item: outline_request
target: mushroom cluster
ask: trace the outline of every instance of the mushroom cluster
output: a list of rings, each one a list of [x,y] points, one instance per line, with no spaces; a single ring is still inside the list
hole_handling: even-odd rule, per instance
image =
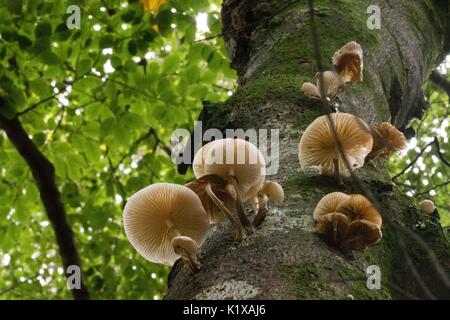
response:
[[[125,232],[130,242],[140,255],[152,262],[172,266],[177,259],[182,258],[192,271],[198,270],[201,265],[197,253],[206,236],[209,225],[221,222],[227,218],[235,228],[235,239],[241,240],[262,222],[267,212],[267,203],[269,199],[282,204],[284,197],[283,189],[277,182],[265,181],[265,161],[263,155],[253,144],[241,139],[223,139],[211,142],[200,149],[194,158],[193,169],[197,179],[183,186],[174,184],[162,183],[153,184],[139,191],[129,198],[125,207],[123,217]],[[244,211],[245,201],[251,201],[255,214],[253,222],[250,222]]]
[[[349,177],[353,171],[363,166],[365,158],[372,151],[373,138],[369,126],[361,119],[353,115],[345,113],[333,113],[333,114],[322,116],[316,119],[307,127],[302,136],[298,146],[298,152],[300,165],[303,170],[307,170],[313,168],[317,168],[320,174],[332,176],[336,176],[342,183],[342,177]]]
[[[316,85],[306,81],[302,86],[302,92],[307,96],[313,98],[321,98],[322,96],[333,103],[336,99],[343,91],[346,84],[354,84],[363,81],[363,51],[361,46],[353,41],[346,44],[333,55],[332,62],[335,68],[335,71],[327,71],[316,74]]]
[[[277,183],[270,181],[265,181],[265,162],[264,157],[257,147],[243,139],[219,139],[211,142],[202,147],[194,157],[193,170],[197,179],[186,185],[199,196],[212,224],[218,223],[228,218],[234,227],[236,240],[243,240],[245,233],[249,234],[254,231],[255,226],[259,225],[265,215],[268,199],[273,200],[278,203],[282,203],[284,195],[282,187]],[[254,223],[250,222],[244,211],[244,204],[250,200],[255,211]]]
[[[364,196],[357,194],[349,195],[339,192],[333,192],[323,197],[318,203],[314,211],[313,217],[316,224],[316,232],[325,237],[340,248],[355,250],[363,250],[369,246],[379,241],[382,236],[381,228],[382,224],[382,218],[380,214],[370,201]]]

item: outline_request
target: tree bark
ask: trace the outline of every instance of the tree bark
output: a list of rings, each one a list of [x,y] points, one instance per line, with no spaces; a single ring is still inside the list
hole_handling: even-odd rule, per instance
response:
[[[300,90],[303,81],[313,81],[317,68],[312,42],[308,1],[276,0],[224,0],[222,9],[223,33],[234,67],[239,74],[239,88],[233,97],[223,104],[205,106],[210,117],[203,124],[204,128],[280,129],[280,168],[277,174],[269,179],[279,181],[285,189],[286,201],[284,206],[271,205],[267,218],[258,230],[241,243],[235,242],[229,224],[213,226],[200,252],[204,267],[194,275],[177,261],[169,277],[169,288],[166,299],[343,299],[350,294],[356,299],[393,298],[450,298],[450,255],[449,244],[436,216],[425,217],[391,181],[382,161],[371,161],[356,173],[358,183],[348,182],[341,188],[333,178],[307,176],[301,172],[298,161],[297,146],[303,131],[321,112],[319,104],[301,95]],[[368,30],[366,22],[369,16],[366,12],[372,1],[315,1],[315,17],[322,62],[327,70],[332,70],[331,59],[334,52],[349,41],[357,41],[365,49],[364,82],[347,88],[342,101],[341,111],[354,113],[372,125],[381,121],[390,121],[404,131],[412,117],[420,117],[426,105],[421,87],[448,47],[450,14],[447,1],[380,0],[382,30]],[[344,253],[332,247],[314,233],[312,213],[318,201],[326,194],[335,191],[372,194],[383,217],[383,237],[380,243],[362,252]],[[368,265],[379,265],[382,275],[381,290],[369,290],[366,285]]]

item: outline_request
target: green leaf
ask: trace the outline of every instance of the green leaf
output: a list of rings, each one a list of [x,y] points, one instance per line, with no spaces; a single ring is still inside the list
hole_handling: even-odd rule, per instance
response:
[[[99,145],[91,141],[86,141],[85,150],[84,148],[85,154],[88,160],[93,162],[94,163],[95,163],[100,160],[101,152]]]
[[[9,12],[10,12],[13,14],[20,15],[22,11],[23,0],[5,0],[6,2],[6,6]]]
[[[22,35],[18,35],[17,38],[18,43],[20,48],[23,50],[24,50],[32,46],[32,41],[27,37]]]
[[[107,35],[100,38],[99,43],[99,48],[103,49],[106,48],[110,48],[114,46],[114,37],[111,35]]]
[[[67,164],[67,174],[69,178],[73,181],[79,181],[81,178],[81,167],[76,164],[68,163]]]
[[[128,50],[131,55],[134,56],[137,54],[137,44],[136,40],[130,40],[128,43]]]
[[[86,77],[76,82],[73,86],[74,90],[82,92],[91,91],[95,91],[98,86],[102,85],[101,79],[98,78],[94,76],[86,76]]]
[[[139,129],[145,126],[145,123],[141,116],[137,114],[133,113],[127,113],[123,118],[122,116],[121,120],[127,128],[137,130],[135,129]]]
[[[52,27],[50,23],[46,22],[40,22],[36,27],[35,31],[35,35],[37,39],[44,37],[50,37],[52,33]]]
[[[116,119],[111,117],[103,121],[100,126],[100,137],[103,138],[107,137],[115,131],[115,127],[117,123]]]
[[[37,147],[39,147],[43,146],[46,140],[46,135],[43,133],[39,133],[33,136],[33,140]]]
[[[41,97],[45,97],[45,98],[51,95],[52,93],[52,89],[49,83],[41,79],[38,79],[31,82],[30,83],[30,88],[33,93]]]
[[[179,55],[180,54],[171,54],[165,58],[163,63],[162,70],[163,73],[173,73],[179,69],[181,59]]]
[[[5,41],[12,42],[16,41],[18,37],[16,30],[12,28],[8,28],[4,30],[3,30],[1,34],[2,37]]]
[[[114,133],[115,141],[119,143],[121,145],[128,145],[130,142],[130,131],[127,129],[125,127],[121,122],[117,122],[117,123],[113,131]]]
[[[69,30],[68,29],[66,23],[61,23],[56,27],[54,35],[54,40],[62,42],[68,40],[72,34],[73,33]]]
[[[134,10],[128,10],[126,13],[122,14],[121,18],[122,18],[123,21],[127,23],[131,22],[134,18],[136,13]]]
[[[55,65],[59,63],[59,59],[57,55],[54,53],[48,50],[46,51],[45,51],[40,54],[40,58],[43,63],[49,65]]]
[[[81,59],[83,60],[79,60],[76,66],[77,74],[79,75],[83,75],[87,73],[91,70],[91,67],[92,63],[90,59]]]
[[[26,204],[24,201],[17,201],[15,205],[15,211],[14,216],[17,220],[19,222],[22,224],[27,224],[29,223],[30,213],[30,209]]]

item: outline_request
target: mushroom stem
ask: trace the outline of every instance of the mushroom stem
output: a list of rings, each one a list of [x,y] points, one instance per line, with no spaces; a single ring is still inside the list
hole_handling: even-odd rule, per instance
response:
[[[269,199],[267,195],[265,193],[262,197],[258,197],[258,203],[259,205],[258,210],[253,219],[253,225],[255,228],[260,226],[267,216],[268,210],[267,204]]]
[[[244,228],[246,230],[247,234],[250,234],[254,232],[254,227],[252,223],[249,220],[245,213],[243,204],[241,196],[238,187],[236,177],[232,176],[229,176],[229,177],[236,192],[236,199],[235,206],[238,217],[241,224]]]
[[[174,251],[182,258],[184,262],[192,272],[197,272],[201,267],[201,263],[197,255],[193,255],[186,249],[182,247],[179,247],[175,248],[174,246]]]
[[[337,180],[340,186],[344,185],[344,183],[342,177],[340,173],[338,159],[333,159],[334,173]]]
[[[195,241],[189,237],[183,236],[175,236],[172,240],[172,245],[175,253],[180,256],[191,271],[194,272],[198,271],[201,267],[201,263],[197,254],[198,247]]]
[[[267,215],[268,211],[269,210],[265,207],[262,207],[261,209],[260,207],[256,215],[254,216],[253,221],[253,226],[256,228],[260,226],[265,219]]]
[[[217,197],[212,190],[211,186],[212,185],[208,183],[205,188],[206,193],[207,193],[210,198],[215,204],[225,215],[230,221],[235,229],[235,240],[242,241],[244,238],[244,232],[241,225],[227,208],[225,207],[223,202],[219,199]]]
[[[338,221],[336,218],[333,222],[333,242],[336,243],[337,243],[338,239],[337,234],[338,236],[338,228],[337,230],[338,225]]]
[[[254,214],[256,215],[258,213],[259,207],[259,200],[257,196],[255,196],[250,199]]]

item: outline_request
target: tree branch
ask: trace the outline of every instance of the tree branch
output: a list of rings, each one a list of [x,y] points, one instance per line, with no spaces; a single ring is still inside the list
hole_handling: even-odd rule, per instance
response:
[[[439,71],[434,70],[431,74],[430,76],[430,80],[438,86],[444,91],[446,92],[449,97],[450,97],[450,81],[446,79],[443,75],[438,72]]]
[[[16,116],[18,117],[27,113],[33,110],[38,107],[42,104],[46,102],[56,98],[60,93],[57,93],[50,96],[38,102],[22,111],[17,113]]]
[[[5,131],[9,139],[16,149],[27,163],[32,173],[40,192],[40,196],[46,210],[49,219],[54,230],[60,253],[65,270],[72,265],[77,265],[81,268],[81,262],[75,244],[74,236],[70,226],[67,220],[66,214],[55,180],[55,172],[54,167],[50,161],[43,155],[30,138],[18,119],[16,118],[10,120],[0,115],[0,128]],[[74,299],[81,300],[89,299],[89,293],[87,288],[84,283],[83,278],[81,278],[81,289],[71,289]]]
[[[420,196],[427,194],[433,190],[435,190],[435,191],[450,184],[450,180],[449,180],[445,182],[444,182],[433,187],[425,191],[418,193],[414,195],[415,197]]]
[[[449,162],[445,157],[442,151],[441,150],[438,138],[436,137],[435,136],[434,141],[437,151],[438,156],[440,159],[446,166],[450,167],[450,163]]]
[[[394,176],[391,180],[393,181],[395,180],[402,175],[410,168],[414,165],[423,154],[427,148],[429,146],[430,146],[435,143],[434,140],[433,141],[429,143],[424,147],[422,149],[420,152],[413,161],[412,161],[400,172]]]

